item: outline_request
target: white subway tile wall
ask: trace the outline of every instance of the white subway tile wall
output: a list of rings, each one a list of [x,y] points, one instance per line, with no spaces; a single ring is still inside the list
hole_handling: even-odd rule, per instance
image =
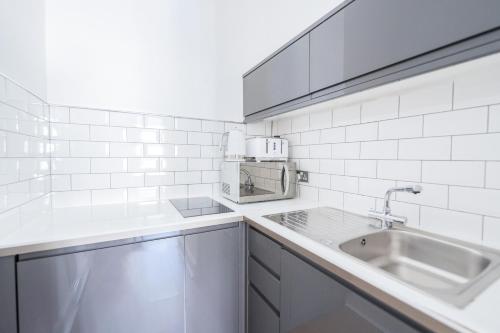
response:
[[[218,192],[220,163],[223,155],[218,148],[221,133],[232,128],[238,128],[246,132],[245,124],[165,116],[136,114],[116,111],[83,109],[66,106],[51,106],[51,133],[54,155],[51,162],[52,168],[52,186],[55,206],[90,204],[107,204],[131,201],[147,201],[177,197],[211,195]],[[251,127],[252,135],[264,135],[266,130],[265,124],[255,124]]]
[[[351,98],[348,104],[338,107],[333,106],[292,117],[275,120],[273,125],[274,135],[281,135],[289,139],[291,158],[298,163],[299,168],[310,172],[310,183],[300,185],[299,196],[308,199],[318,199],[325,204],[366,215],[369,208],[382,207],[384,193],[389,187],[412,184],[422,184],[423,192],[418,195],[403,193],[393,196],[393,213],[408,216],[410,226],[500,248],[500,57],[496,55],[496,60],[484,63],[487,69],[475,68],[469,71],[459,71],[448,79],[440,78],[408,87],[403,90],[395,90],[380,97],[364,100]]]
[[[0,74],[0,213],[13,209],[48,194],[51,188],[50,170],[51,166],[50,155],[51,148],[49,140],[49,108],[47,104],[31,93]],[[59,136],[78,136],[86,134],[76,130],[72,133],[65,128],[59,128]]]

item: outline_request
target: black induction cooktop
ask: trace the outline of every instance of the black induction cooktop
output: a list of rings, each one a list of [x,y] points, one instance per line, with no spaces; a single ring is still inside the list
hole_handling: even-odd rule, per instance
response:
[[[233,212],[233,210],[208,197],[194,197],[192,198],[186,198],[170,199],[170,201],[183,217],[189,217],[207,215],[223,213]]]

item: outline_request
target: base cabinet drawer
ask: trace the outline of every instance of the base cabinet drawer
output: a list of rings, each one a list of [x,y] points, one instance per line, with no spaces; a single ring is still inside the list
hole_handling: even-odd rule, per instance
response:
[[[257,259],[257,260],[274,274],[277,276],[280,276],[281,266],[281,245],[272,240],[266,236],[255,230],[249,227],[248,243],[249,251],[251,255]]]
[[[254,289],[253,287],[249,287],[248,296],[248,333],[279,333],[280,320],[278,315],[264,300]]]
[[[255,287],[263,296],[275,309],[279,311],[280,307],[280,281],[256,261],[251,257],[249,257],[249,262],[248,266],[249,274],[249,278],[251,285]]]

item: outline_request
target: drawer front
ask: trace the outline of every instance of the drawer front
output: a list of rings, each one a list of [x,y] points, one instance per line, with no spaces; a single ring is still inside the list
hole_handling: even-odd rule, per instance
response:
[[[279,276],[281,269],[281,246],[277,243],[253,229],[251,227],[249,230],[249,248],[250,254],[254,257],[275,275]]]
[[[251,284],[270,302],[273,307],[279,311],[280,307],[280,281],[275,277],[266,269],[251,257],[249,259],[249,279]]]
[[[260,296],[252,287],[249,287],[248,300],[248,304],[249,308],[248,313],[248,329],[249,333],[279,333],[279,318],[277,314]]]

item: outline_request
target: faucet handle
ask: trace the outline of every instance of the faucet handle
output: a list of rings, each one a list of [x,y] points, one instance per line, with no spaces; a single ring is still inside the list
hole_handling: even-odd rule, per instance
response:
[[[374,210],[369,210],[368,215],[369,218],[375,219],[370,223],[370,227],[371,226],[378,229],[382,229],[384,226],[385,217],[386,217],[385,213],[383,212],[378,211]]]
[[[388,214],[384,212],[380,212],[375,210],[370,210],[367,216],[381,221],[380,226],[374,223],[371,223],[372,226],[378,228],[382,228],[385,226],[389,228],[391,228],[394,223],[405,225],[407,222],[407,218],[403,216],[394,215],[392,214]]]
[[[396,223],[403,225],[405,225],[407,222],[407,217],[403,216],[393,215],[389,215],[389,221],[391,224]]]

